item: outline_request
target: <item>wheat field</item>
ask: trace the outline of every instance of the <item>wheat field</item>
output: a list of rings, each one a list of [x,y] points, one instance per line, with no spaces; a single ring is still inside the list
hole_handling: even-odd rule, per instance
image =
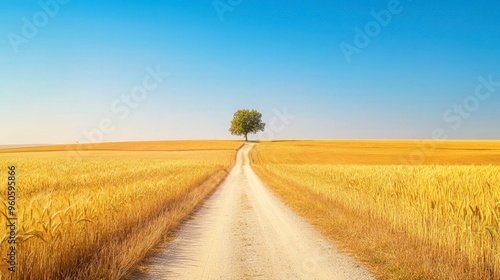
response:
[[[457,142],[447,141],[426,144],[433,147],[432,154],[428,149],[424,160],[415,165],[402,164],[411,152],[420,147],[411,141],[297,141],[293,142],[265,142],[257,145],[251,153],[252,163],[258,175],[287,203],[310,220],[329,236],[346,244],[346,250],[352,252],[382,279],[500,279],[500,141]]]
[[[6,175],[0,177],[0,184],[7,185],[7,166],[16,165],[18,173],[17,186],[18,223],[19,227],[17,238],[18,264],[15,279],[118,279],[126,274],[143,259],[149,250],[164,239],[168,231],[172,229],[194,209],[215,187],[225,176],[234,162],[237,149],[242,145],[240,141],[172,141],[168,142],[109,143],[96,145],[45,147],[0,150],[0,167],[4,167]],[[0,251],[7,252],[7,236],[2,231]],[[1,205],[6,205],[6,187],[0,191]],[[7,272],[6,261],[1,261],[1,272],[6,278]],[[0,224],[7,224],[5,213],[0,214]],[[78,159],[67,154],[78,151]],[[2,206],[1,212],[7,208]]]

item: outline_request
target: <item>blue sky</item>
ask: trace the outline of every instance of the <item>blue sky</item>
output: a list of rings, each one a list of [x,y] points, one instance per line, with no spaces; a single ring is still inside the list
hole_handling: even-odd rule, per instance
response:
[[[233,113],[241,108],[253,108],[263,113],[269,131],[258,138],[291,139],[316,138],[343,139],[431,138],[436,129],[443,131],[445,136],[452,139],[500,139],[500,17],[500,3],[496,1],[299,1],[224,0],[218,1],[119,1],[43,0],[37,1],[1,1],[0,6],[0,144],[61,143],[171,139],[237,139],[227,132]],[[121,99],[141,90],[145,78],[155,87],[145,91],[141,98],[128,103]],[[341,47],[347,45],[358,51],[347,56]],[[155,80],[151,76],[152,69],[167,74]],[[373,14],[381,15],[378,22]]]

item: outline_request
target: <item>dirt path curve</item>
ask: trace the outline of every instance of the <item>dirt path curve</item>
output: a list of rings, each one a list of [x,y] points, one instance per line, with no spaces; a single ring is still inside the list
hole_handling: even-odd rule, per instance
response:
[[[356,264],[351,257],[336,252],[332,245],[319,234],[306,222],[295,214],[271,193],[265,187],[249,166],[248,154],[253,145],[247,143],[238,153],[236,165],[216,191],[204,203],[191,219],[187,220],[176,233],[172,241],[164,248],[160,248],[161,253],[146,261],[147,272],[136,275],[135,279],[295,279],[375,279],[370,274]]]

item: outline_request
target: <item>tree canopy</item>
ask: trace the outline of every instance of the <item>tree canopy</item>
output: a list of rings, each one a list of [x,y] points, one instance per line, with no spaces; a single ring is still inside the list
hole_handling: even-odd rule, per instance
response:
[[[262,122],[261,117],[262,119],[262,114],[255,110],[242,109],[244,110],[239,110],[235,112],[233,119],[231,122],[231,126],[229,130],[232,135],[245,135],[245,141],[248,141],[248,134],[250,133],[254,134],[260,131],[264,131],[265,127],[265,123]]]

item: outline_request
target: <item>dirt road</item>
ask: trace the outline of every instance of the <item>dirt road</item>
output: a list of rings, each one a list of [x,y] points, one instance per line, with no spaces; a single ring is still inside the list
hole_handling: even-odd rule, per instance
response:
[[[370,274],[356,264],[349,256],[336,252],[331,244],[267,190],[248,164],[248,154],[253,145],[247,144],[238,152],[237,163],[217,190],[189,220],[184,223],[176,233],[172,241],[164,248],[159,248],[160,253],[145,262],[146,272],[135,275],[133,279],[307,279],[374,279]]]

